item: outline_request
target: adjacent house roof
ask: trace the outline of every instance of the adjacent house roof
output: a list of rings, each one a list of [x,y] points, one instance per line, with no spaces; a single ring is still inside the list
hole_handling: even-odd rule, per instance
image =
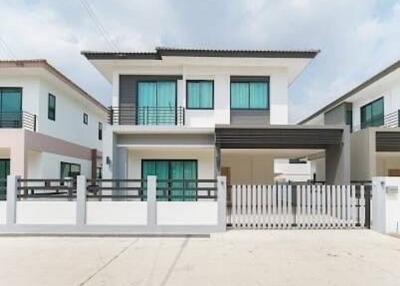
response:
[[[34,59],[32,60],[0,60],[0,69],[3,68],[42,68],[66,84],[85,98],[101,109],[106,112],[108,111],[106,107],[85,91],[76,84],[62,73],[52,66],[46,60],[42,59]]]
[[[88,59],[91,60],[104,60],[127,59],[146,59],[161,60],[163,56],[199,57],[227,57],[262,58],[313,58],[321,51],[317,50],[239,50],[217,49],[199,49],[179,48],[157,47],[154,52],[107,52],[85,51],[80,52]]]
[[[400,59],[393,64],[383,70],[367,80],[354,88],[345,94],[333,101],[316,112],[299,122],[298,124],[303,124],[310,120],[327,111],[328,111],[344,101],[348,98],[355,94],[359,92],[376,82],[382,78],[400,68]]]

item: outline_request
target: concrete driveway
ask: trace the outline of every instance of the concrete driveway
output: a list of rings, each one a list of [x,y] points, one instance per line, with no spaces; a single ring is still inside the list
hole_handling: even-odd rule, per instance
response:
[[[341,285],[400,285],[400,239],[365,230],[319,231],[310,230],[296,231],[235,231],[199,238],[174,238],[116,237],[91,238],[73,237],[0,237],[0,285],[58,285],[232,285],[297,285]]]

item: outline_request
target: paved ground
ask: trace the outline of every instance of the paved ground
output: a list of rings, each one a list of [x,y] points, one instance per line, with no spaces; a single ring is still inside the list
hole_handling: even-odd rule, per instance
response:
[[[0,237],[0,285],[23,285],[159,285],[274,285],[308,285],[341,285],[400,285],[400,239],[364,230],[338,231],[260,231],[232,231],[207,238],[81,238],[53,237]]]

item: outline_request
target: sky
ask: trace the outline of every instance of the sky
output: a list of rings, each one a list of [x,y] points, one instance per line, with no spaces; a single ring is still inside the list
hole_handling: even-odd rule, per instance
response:
[[[246,0],[242,1],[230,0],[213,1],[209,0],[147,0],[143,1],[129,0],[71,0],[65,1],[43,0],[0,0],[0,59],[25,59],[44,58],[108,107],[111,101],[111,86],[91,64],[79,53],[83,50],[108,51],[152,51],[156,46],[202,48],[247,49],[320,49],[320,53],[289,88],[289,121],[294,123],[309,115],[400,58],[400,0]],[[87,11],[88,4],[93,14]]]

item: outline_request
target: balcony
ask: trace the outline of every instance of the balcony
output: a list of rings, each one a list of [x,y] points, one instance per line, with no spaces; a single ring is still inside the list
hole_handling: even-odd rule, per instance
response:
[[[361,130],[370,127],[379,127],[392,128],[396,128],[400,127],[400,110],[399,110],[387,114],[383,116],[378,116],[373,118],[369,121],[359,125],[353,127],[353,132]]]
[[[147,107],[125,106],[120,106],[118,107],[109,107],[109,124],[114,125],[156,125],[179,126],[185,126],[185,111],[184,107]]]
[[[22,111],[18,112],[0,112],[0,128],[23,128],[31,131],[36,132],[37,122],[37,116],[28,112]]]

